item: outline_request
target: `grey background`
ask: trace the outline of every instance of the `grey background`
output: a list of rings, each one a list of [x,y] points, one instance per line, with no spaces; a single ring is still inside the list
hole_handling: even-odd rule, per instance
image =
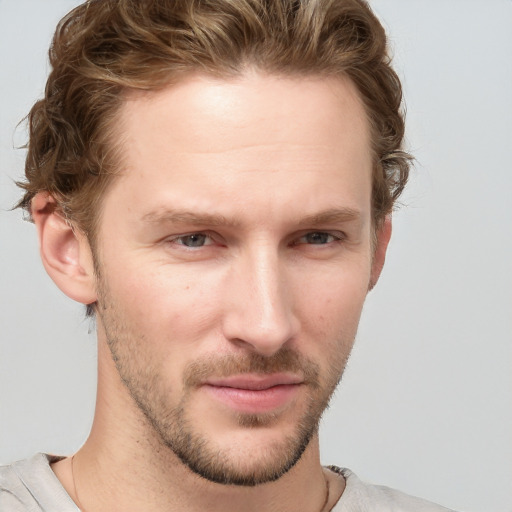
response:
[[[367,301],[355,349],[341,387],[321,429],[323,461],[349,467],[365,479],[395,487],[463,511],[512,512],[512,244],[510,235],[512,226],[512,2],[508,0],[375,0],[371,3],[390,32],[397,67],[404,81],[408,115],[408,147],[419,159],[402,209],[395,214],[393,239],[382,279]],[[25,142],[25,132],[15,126],[42,93],[47,69],[46,53],[53,28],[60,17],[78,2],[71,0],[0,0],[0,464],[28,456],[36,451],[67,453],[77,449],[86,438],[93,413],[95,386],[95,353],[94,326],[84,319],[83,309],[63,296],[45,274],[39,260],[35,230],[18,211],[8,211],[20,195],[12,181],[22,176],[24,152],[12,148]]]

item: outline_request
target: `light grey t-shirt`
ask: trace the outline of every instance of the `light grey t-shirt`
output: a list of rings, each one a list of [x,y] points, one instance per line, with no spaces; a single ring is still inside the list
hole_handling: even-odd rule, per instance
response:
[[[78,508],[64,489],[50,467],[51,457],[43,454],[38,454],[31,458],[17,462],[11,465],[0,467],[0,512],[79,512]],[[349,469],[332,469],[343,476],[346,481],[346,488],[332,512],[451,512],[445,508],[386,487],[370,485],[361,481]]]

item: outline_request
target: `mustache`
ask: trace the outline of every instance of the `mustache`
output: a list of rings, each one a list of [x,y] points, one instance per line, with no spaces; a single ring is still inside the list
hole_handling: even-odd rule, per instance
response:
[[[292,349],[284,347],[272,356],[265,356],[256,353],[234,354],[227,354],[219,357],[197,360],[189,364],[184,373],[184,383],[186,388],[196,387],[201,385],[206,380],[211,377],[222,378],[250,373],[265,375],[284,372],[297,374],[301,376],[306,384],[318,387],[320,370],[317,364]]]

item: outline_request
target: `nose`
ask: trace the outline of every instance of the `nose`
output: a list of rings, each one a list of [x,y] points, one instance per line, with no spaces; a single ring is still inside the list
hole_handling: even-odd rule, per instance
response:
[[[297,335],[298,327],[298,320],[294,312],[293,302],[293,289],[291,278],[284,262],[280,261],[278,250],[261,247],[256,251],[250,252],[240,257],[230,269],[226,283],[223,322],[223,333],[226,339],[232,343],[248,347],[255,352],[267,357],[274,354]]]

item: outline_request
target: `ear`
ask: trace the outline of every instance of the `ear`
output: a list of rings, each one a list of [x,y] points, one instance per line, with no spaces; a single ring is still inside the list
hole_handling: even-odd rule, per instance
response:
[[[382,224],[378,229],[376,233],[376,245],[375,245],[370,278],[369,289],[370,291],[376,285],[384,265],[386,254],[392,231],[392,225],[391,216],[387,215]]]
[[[46,271],[62,292],[71,298],[83,304],[91,304],[97,301],[94,268],[92,254],[87,238],[79,230],[74,230],[70,223],[59,213],[55,199],[48,192],[40,192],[32,199],[31,208],[32,216],[38,232],[41,258]]]

